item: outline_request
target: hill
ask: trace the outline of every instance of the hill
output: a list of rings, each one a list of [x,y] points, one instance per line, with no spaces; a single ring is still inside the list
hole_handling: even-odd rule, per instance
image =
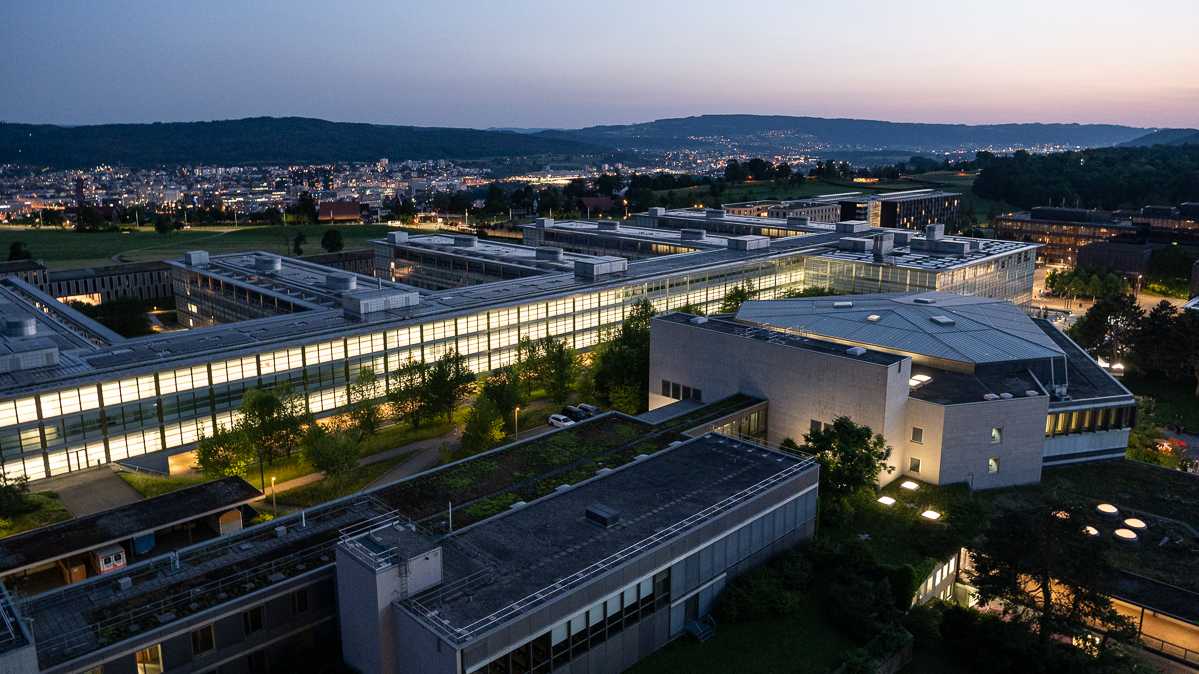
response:
[[[1002,124],[980,125],[913,123],[809,117],[749,115],[703,115],[691,117],[663,119],[637,124],[587,127],[582,129],[546,131],[539,136],[573,140],[624,149],[663,149],[669,147],[701,147],[730,141],[831,146],[840,149],[893,148],[907,151],[1021,147],[1055,144],[1088,147],[1115,145],[1145,135],[1146,129],[1116,125],[1094,124]]]
[[[1147,147],[1155,145],[1194,145],[1199,144],[1199,130],[1187,128],[1178,128],[1174,129],[1159,129],[1121,144],[1122,147]]]
[[[225,121],[139,124],[114,124],[68,127],[63,126],[0,123],[0,163],[19,163],[69,168],[109,164],[132,166],[179,164],[325,163],[339,161],[369,161],[384,157],[421,160],[434,159],[471,159],[556,154],[585,154],[599,149],[579,141],[517,133],[457,128],[421,127],[332,122],[316,119],[293,117],[279,118],[261,117]]]

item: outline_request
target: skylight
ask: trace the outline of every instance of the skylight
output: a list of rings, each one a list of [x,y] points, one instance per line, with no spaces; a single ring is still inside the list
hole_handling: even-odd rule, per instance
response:
[[[932,377],[926,374],[914,374],[909,380],[909,386],[912,388],[917,388],[931,381]]]

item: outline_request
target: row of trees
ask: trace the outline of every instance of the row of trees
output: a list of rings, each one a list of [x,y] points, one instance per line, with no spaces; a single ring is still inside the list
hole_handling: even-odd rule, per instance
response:
[[[1126,292],[1128,284],[1123,276],[1110,272],[1103,273],[1082,268],[1075,268],[1067,270],[1053,270],[1046,277],[1045,286],[1056,297],[1088,297],[1093,300]]]

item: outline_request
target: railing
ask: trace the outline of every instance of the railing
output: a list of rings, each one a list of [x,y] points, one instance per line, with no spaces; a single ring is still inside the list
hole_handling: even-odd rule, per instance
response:
[[[1199,665],[1199,652],[1188,649],[1184,647],[1149,635],[1141,634],[1140,637],[1142,644],[1147,650],[1193,665]]]

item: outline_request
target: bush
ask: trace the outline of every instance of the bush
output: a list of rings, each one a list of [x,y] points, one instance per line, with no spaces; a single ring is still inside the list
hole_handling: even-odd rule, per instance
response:
[[[884,567],[891,590],[895,607],[902,612],[910,608],[920,580],[914,568],[906,564],[899,566]]]
[[[929,602],[929,603],[912,607],[902,619],[902,624],[913,637],[918,645],[924,646],[938,642],[941,637],[942,614],[944,607],[938,602]]]
[[[20,477],[12,480],[7,480],[0,484],[0,517],[9,518],[31,512],[38,506],[28,498],[28,478]]]
[[[359,451],[357,443],[349,433],[342,431],[328,432],[319,424],[314,423],[310,425],[301,442],[305,459],[314,467],[330,476],[341,475],[356,467],[359,459]]]

